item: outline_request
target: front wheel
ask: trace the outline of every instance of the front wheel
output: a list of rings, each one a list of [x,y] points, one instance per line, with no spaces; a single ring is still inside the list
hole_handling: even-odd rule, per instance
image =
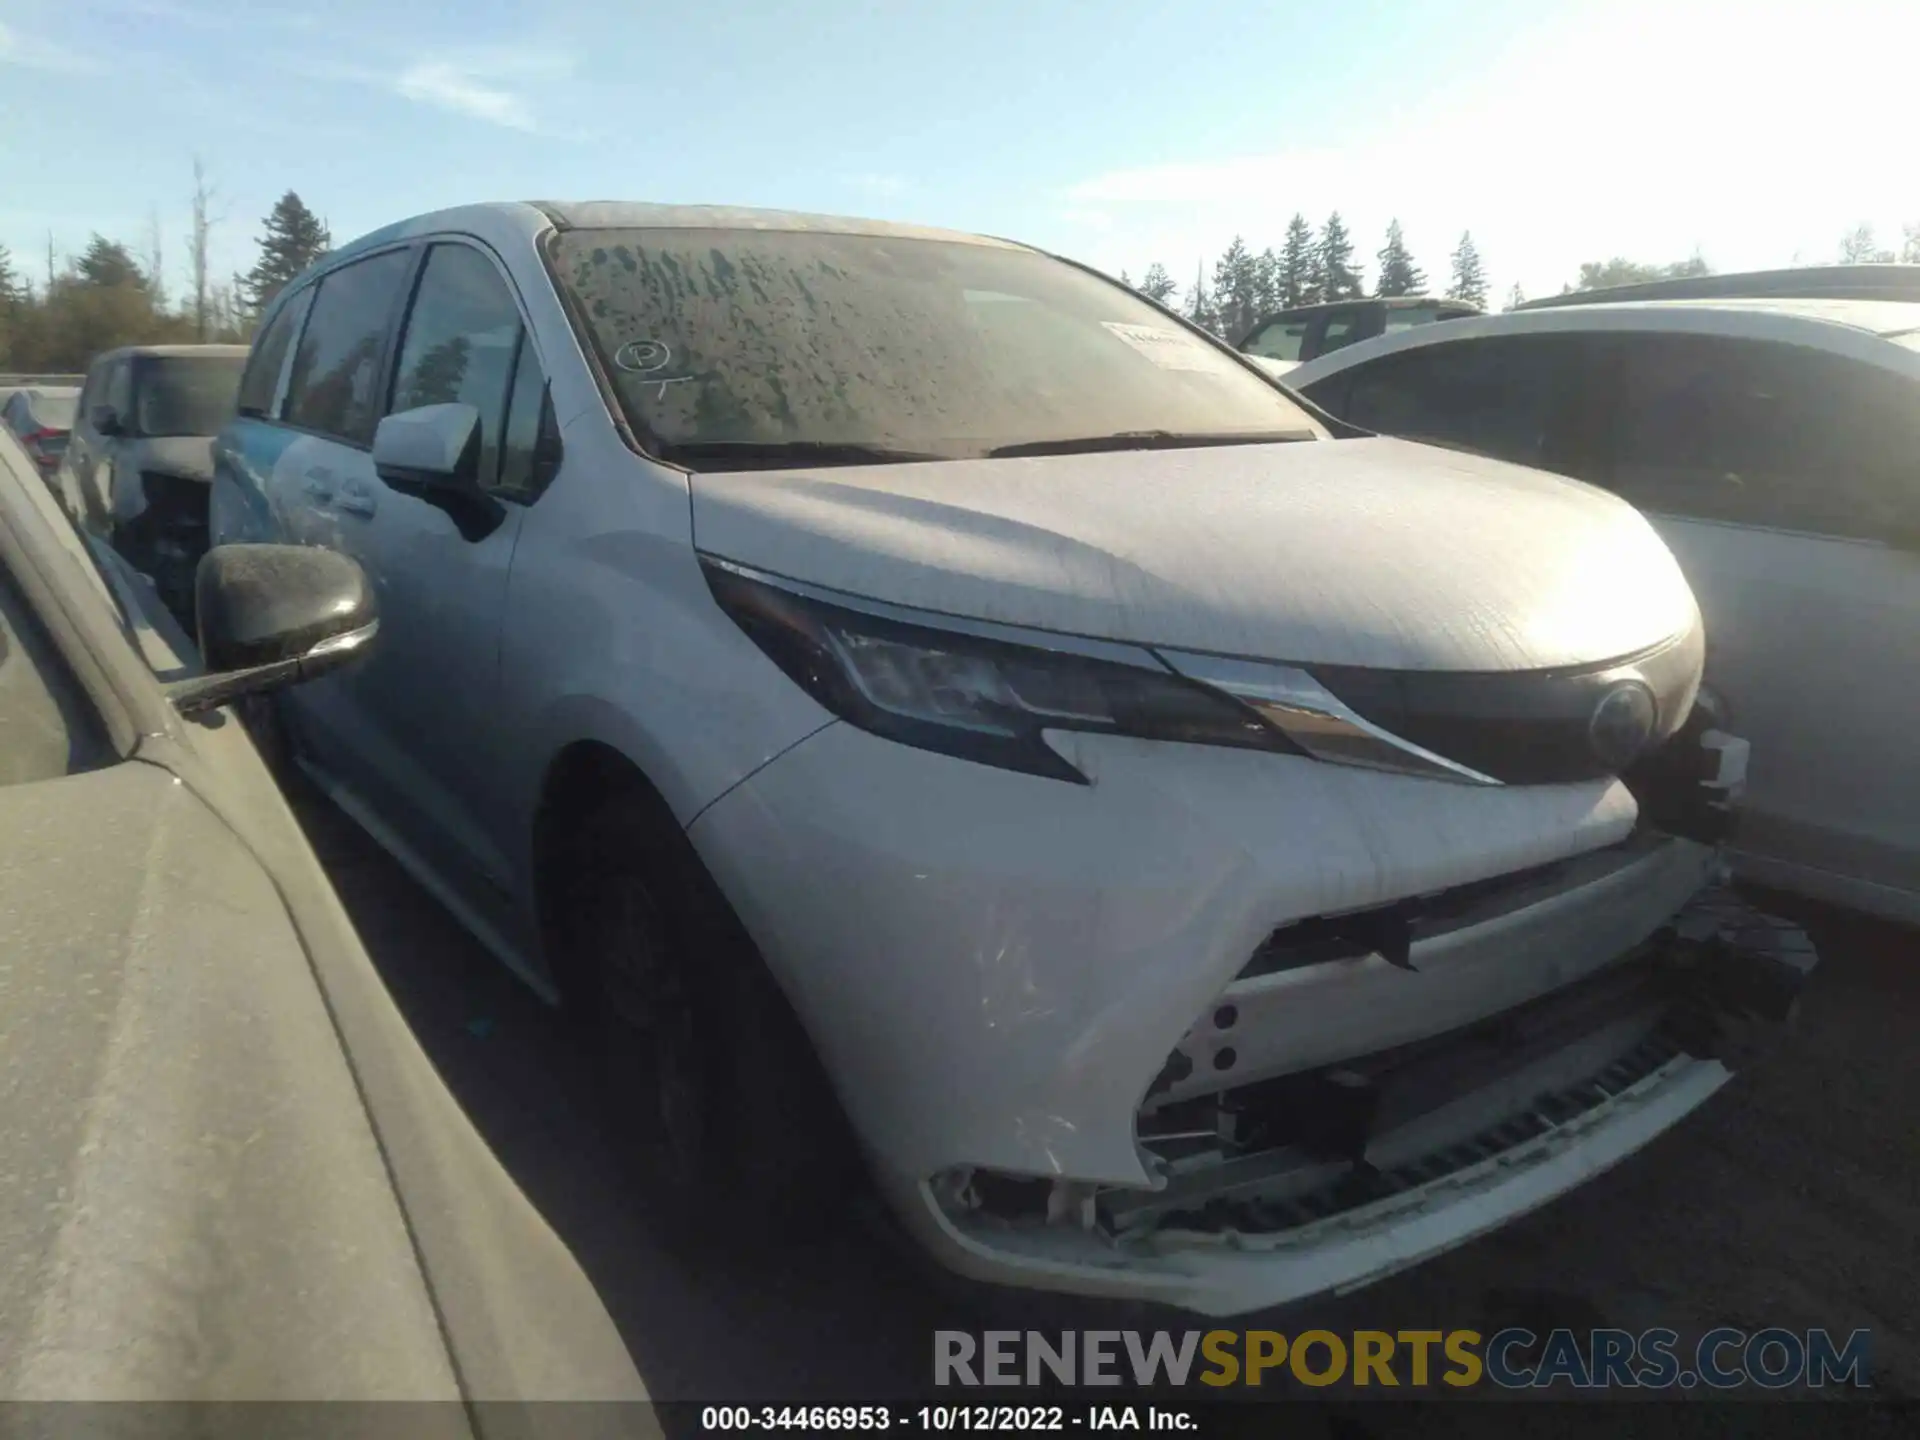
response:
[[[854,1145],[811,1044],[763,962],[681,834],[634,806],[615,806],[592,818],[569,851],[580,858],[582,872],[569,890],[565,923],[569,1006],[591,1053],[611,1139],[670,1224],[690,1232],[801,1236],[819,1232],[844,1205],[858,1174]]]

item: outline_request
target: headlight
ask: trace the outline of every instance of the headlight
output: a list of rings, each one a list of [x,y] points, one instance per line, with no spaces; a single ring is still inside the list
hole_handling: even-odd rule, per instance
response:
[[[1101,647],[1110,655],[1138,655],[1137,663],[1009,642],[900,621],[847,608],[767,582],[724,562],[702,559],[708,584],[721,607],[784,672],[825,708],[852,725],[900,743],[1021,772],[1084,784],[1088,779],[1044,742],[1046,730],[1071,730],[1299,754],[1292,742],[1239,702],[1171,672],[1148,652],[1117,645]]]

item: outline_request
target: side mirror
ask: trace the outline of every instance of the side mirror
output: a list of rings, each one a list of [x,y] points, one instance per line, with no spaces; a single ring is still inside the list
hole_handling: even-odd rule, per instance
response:
[[[169,698],[182,715],[192,715],[224,705],[242,696],[285,687],[335,670],[366,652],[378,631],[377,600],[363,570],[353,558],[323,548],[265,544],[239,544],[214,547],[199,561],[195,585],[200,647],[205,673],[168,685]]]
[[[102,402],[92,407],[89,417],[92,428],[100,435],[110,437],[121,435],[123,427],[118,411],[112,404]]]
[[[481,447],[481,423],[478,409],[465,403],[441,403],[389,414],[377,424],[371,455],[377,476],[394,489],[414,495],[446,512],[467,540],[479,539],[497,527],[506,512],[500,501],[479,487],[478,464]]]
[[[476,407],[462,403],[443,403],[390,414],[378,423],[371,452],[376,472],[386,482],[402,489],[442,488],[467,491],[475,489],[481,436],[480,416]]]

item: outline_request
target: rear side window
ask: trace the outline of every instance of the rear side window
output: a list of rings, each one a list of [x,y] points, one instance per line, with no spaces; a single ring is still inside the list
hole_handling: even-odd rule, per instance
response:
[[[1575,397],[1575,359],[1571,347],[1557,336],[1512,336],[1458,341],[1399,352],[1339,374],[1307,390],[1307,395],[1363,429],[1455,447],[1539,468],[1566,469],[1556,439]]]
[[[1314,351],[1315,357],[1344,348],[1367,336],[1364,325],[1365,315],[1356,311],[1341,311],[1328,316],[1319,344]]]
[[[361,446],[370,443],[380,409],[379,380],[386,335],[412,261],[409,250],[387,251],[328,273],[319,283],[309,318],[296,350],[289,380],[285,417],[289,423]]]
[[[1920,498],[1920,382],[1872,365],[1802,346],[1701,336],[1636,335],[1620,343],[1616,422],[1612,428],[1611,487],[1643,510],[1851,538],[1874,539],[1910,529]]]
[[[238,407],[239,414],[261,418],[275,418],[274,408],[279,392],[280,381],[293,340],[312,300],[313,290],[308,288],[282,306],[264,331],[254,342],[240,387]]]
[[[1304,319],[1285,321],[1275,321],[1262,328],[1249,338],[1242,348],[1248,353],[1282,361],[1298,361],[1302,359],[1301,350],[1311,322]]]

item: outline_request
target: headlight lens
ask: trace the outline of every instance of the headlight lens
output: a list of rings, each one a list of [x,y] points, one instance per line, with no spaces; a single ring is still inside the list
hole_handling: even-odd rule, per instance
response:
[[[896,621],[795,593],[715,560],[702,560],[709,586],[722,608],[781,669],[825,708],[856,727],[908,745],[1017,771],[1080,783],[1088,779],[1044,742],[1046,730],[1078,730],[1163,740],[1300,754],[1298,749],[1245,705],[1171,672],[1144,650],[1137,665]]]

